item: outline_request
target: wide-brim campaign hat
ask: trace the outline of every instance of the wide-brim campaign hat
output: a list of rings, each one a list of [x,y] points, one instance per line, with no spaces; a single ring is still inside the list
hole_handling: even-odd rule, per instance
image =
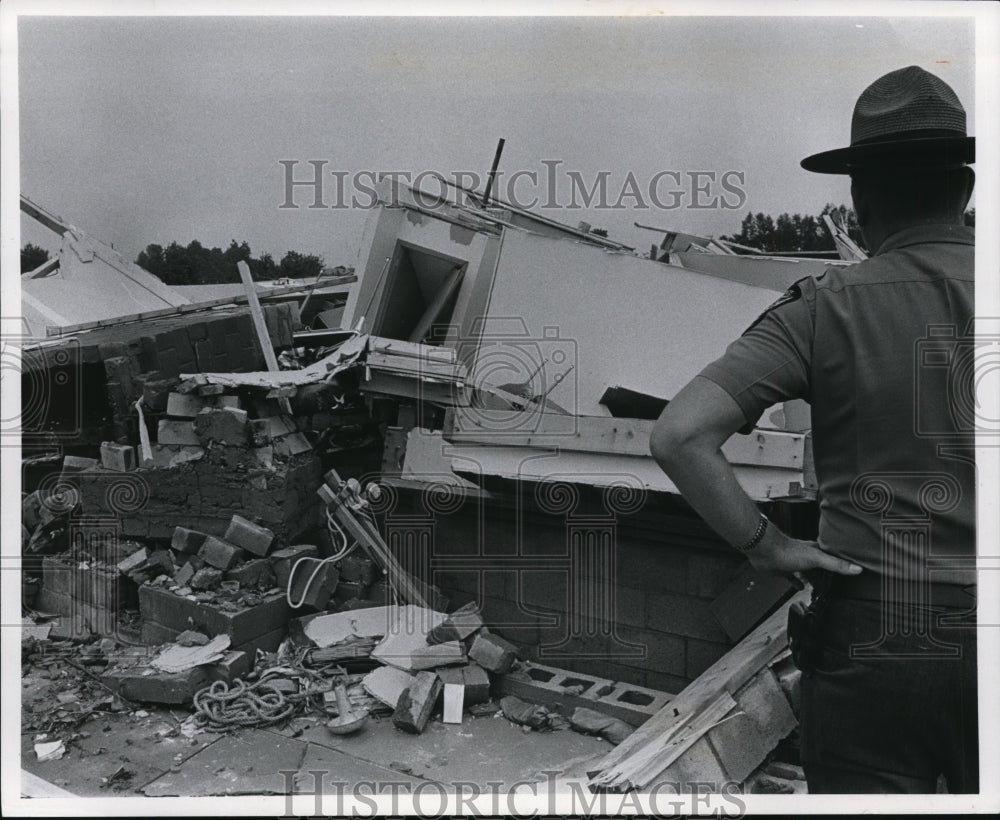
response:
[[[850,146],[814,154],[800,161],[801,167],[812,172],[831,174],[848,174],[864,168],[893,166],[958,167],[975,161],[975,138],[966,134],[966,111],[951,87],[937,76],[917,66],[910,66],[886,74],[867,87],[857,101],[852,117]]]

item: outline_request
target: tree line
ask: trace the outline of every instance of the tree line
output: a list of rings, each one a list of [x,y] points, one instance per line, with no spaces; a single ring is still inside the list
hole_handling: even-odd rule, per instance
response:
[[[185,247],[173,241],[165,248],[156,244],[149,244],[135,259],[136,264],[158,277],[167,285],[221,284],[241,282],[236,264],[241,261],[246,262],[255,281],[266,281],[281,278],[316,278],[324,267],[324,260],[320,257],[289,250],[278,263],[268,252],[255,258],[247,241],[238,243],[233,239],[227,249],[205,247],[195,239]]]
[[[737,234],[720,236],[723,240],[751,247],[768,252],[798,252],[835,251],[836,247],[823,219],[824,215],[830,215],[833,221],[845,227],[851,238],[861,247],[865,246],[861,231],[854,211],[843,204],[838,206],[828,203],[817,216],[782,213],[776,218],[760,212],[756,214],[748,212],[741,224],[741,231]],[[975,227],[975,209],[970,209],[965,214],[964,220],[966,225]]]

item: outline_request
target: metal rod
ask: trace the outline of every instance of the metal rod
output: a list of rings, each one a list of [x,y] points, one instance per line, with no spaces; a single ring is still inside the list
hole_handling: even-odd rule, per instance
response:
[[[498,169],[498,165],[505,142],[505,138],[500,138],[498,142],[495,154],[485,189],[483,203],[484,208],[489,206],[490,195],[492,190],[495,177]]]

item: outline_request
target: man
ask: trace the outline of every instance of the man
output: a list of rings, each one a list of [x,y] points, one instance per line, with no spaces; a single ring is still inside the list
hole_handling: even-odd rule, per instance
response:
[[[975,634],[975,507],[971,378],[960,379],[964,334],[972,332],[974,236],[962,219],[973,187],[974,138],[966,136],[965,110],[949,85],[912,65],[881,77],[861,94],[852,116],[851,146],[811,156],[800,163],[808,171],[850,175],[853,203],[871,259],[797,282],[734,343],[675,396],[659,419],[651,438],[651,453],[699,514],[758,569],[807,576],[815,588],[809,612],[794,611],[788,620],[794,655],[802,668],[801,756],[811,793],[934,792],[940,774],[952,793],[978,792],[978,761]],[[792,539],[767,520],[741,488],[719,448],[736,431],[748,432],[766,408],[792,397],[809,400],[821,512],[818,541]]]

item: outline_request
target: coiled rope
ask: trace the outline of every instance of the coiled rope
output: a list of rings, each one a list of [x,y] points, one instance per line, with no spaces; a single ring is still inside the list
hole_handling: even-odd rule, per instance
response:
[[[291,716],[295,712],[302,700],[301,696],[286,696],[265,680],[249,685],[237,678],[231,688],[223,681],[216,681],[195,694],[193,700],[196,715],[214,725],[223,727],[238,726],[262,726],[272,724]]]

